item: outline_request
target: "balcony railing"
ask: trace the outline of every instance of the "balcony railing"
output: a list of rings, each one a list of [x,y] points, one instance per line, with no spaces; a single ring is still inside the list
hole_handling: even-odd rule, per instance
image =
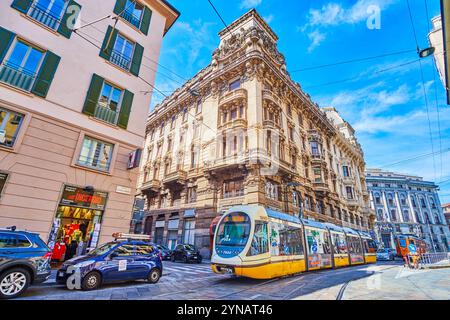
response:
[[[2,82],[21,89],[26,91],[30,91],[34,82],[36,77],[36,73],[27,70],[7,61],[5,61],[3,65],[0,66],[0,82]]]
[[[95,118],[114,124],[118,123],[117,122],[118,112],[110,109],[110,108],[97,104],[94,113]]]
[[[121,16],[126,20],[136,27],[139,28],[141,23],[141,19],[140,17],[136,17],[132,11],[130,10],[125,10],[122,14]]]
[[[112,51],[110,59],[111,62],[122,68],[126,70],[129,70],[131,65],[131,59],[116,51]]]
[[[52,14],[47,8],[37,5],[39,4],[33,3],[35,4],[32,4],[29,12],[28,15],[35,20],[45,25],[54,30],[55,30],[59,27],[60,21],[60,17],[57,17]]]

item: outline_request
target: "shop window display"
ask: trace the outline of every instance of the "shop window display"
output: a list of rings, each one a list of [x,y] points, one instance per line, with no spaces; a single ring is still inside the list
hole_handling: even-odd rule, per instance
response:
[[[52,229],[48,243],[49,248],[52,249],[52,260],[57,261],[65,261],[74,257],[86,254],[97,247],[102,220],[103,212],[106,205],[107,193],[70,186],[65,186],[61,200],[57,210]]]

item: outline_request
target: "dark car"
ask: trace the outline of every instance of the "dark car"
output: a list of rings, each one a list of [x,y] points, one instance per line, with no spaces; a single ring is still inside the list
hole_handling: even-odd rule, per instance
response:
[[[29,285],[41,283],[45,281],[50,277],[51,269],[50,264],[51,256],[51,252],[45,243],[40,238],[38,234],[22,231],[16,231],[15,226],[8,229],[0,229],[0,299],[11,299],[19,296],[26,291]]]
[[[195,247],[195,246],[188,244],[178,244],[172,252],[171,259],[172,262],[177,261],[182,261],[186,263],[193,262],[201,263],[202,261],[202,257],[199,252]]]
[[[93,290],[99,288],[102,284],[109,283],[123,282],[144,279],[151,283],[157,283],[162,275],[163,270],[161,253],[153,243],[138,239],[132,239],[131,235],[125,240],[118,240],[107,243],[85,255],[71,259],[65,262],[58,271],[56,279],[58,284],[65,284],[68,288],[72,289]]]
[[[156,245],[159,250],[160,250],[162,257],[163,260],[169,260],[171,259],[172,251],[167,247],[163,245],[157,244],[159,245]]]

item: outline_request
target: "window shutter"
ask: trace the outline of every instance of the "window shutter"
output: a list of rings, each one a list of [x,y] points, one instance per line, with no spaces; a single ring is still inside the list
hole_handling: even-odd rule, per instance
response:
[[[0,27],[0,63],[2,62],[9,48],[15,37],[15,34],[4,28]]]
[[[31,92],[38,96],[45,98],[47,95],[49,89],[52,82],[58,66],[61,58],[53,53],[49,51],[47,51],[43,62],[41,66],[38,74],[32,89]]]
[[[130,70],[131,73],[136,76],[139,76],[139,72],[142,60],[144,48],[140,45],[137,43],[136,42],[132,62],[132,64]]]
[[[118,34],[118,30],[108,25],[108,29],[106,33],[105,38],[103,42],[101,51],[100,52],[100,56],[105,59],[109,60],[111,55],[112,50],[116,40]],[[109,45],[108,43],[109,40]]]
[[[134,94],[127,90],[125,90],[123,95],[121,108],[117,125],[123,129],[127,129],[130,114],[133,100],[134,96]]]
[[[121,14],[126,8],[126,4],[127,0],[117,0],[113,12],[118,15],[119,14]]]
[[[88,92],[86,98],[83,109],[83,113],[88,115],[93,116],[100,96],[104,80],[103,78],[96,74],[93,74]]]
[[[81,10],[81,5],[72,0],[70,0],[66,9],[66,11],[63,17],[62,18],[60,25],[58,29],[58,33],[59,33],[65,37],[70,39],[76,21]]]
[[[34,0],[14,0],[11,6],[12,7],[19,11],[23,13],[27,13],[33,1]]]
[[[144,12],[142,21],[140,29],[145,35],[148,35],[149,28],[152,14],[152,12],[146,5],[144,8]]]

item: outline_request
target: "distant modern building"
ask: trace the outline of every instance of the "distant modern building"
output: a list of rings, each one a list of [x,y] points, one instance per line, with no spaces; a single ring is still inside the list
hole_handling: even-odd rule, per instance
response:
[[[442,207],[444,215],[446,222],[450,229],[450,203],[445,203],[447,204],[443,204]]]
[[[437,192],[438,186],[431,182],[423,181],[423,178],[415,176],[407,175],[376,169],[368,169],[366,172],[366,179],[370,197],[370,204],[372,209],[376,211],[375,233],[378,241],[386,247],[395,248],[395,239],[398,234],[413,234],[426,240],[429,245],[431,251],[449,251],[450,236],[449,229],[442,210]]]

